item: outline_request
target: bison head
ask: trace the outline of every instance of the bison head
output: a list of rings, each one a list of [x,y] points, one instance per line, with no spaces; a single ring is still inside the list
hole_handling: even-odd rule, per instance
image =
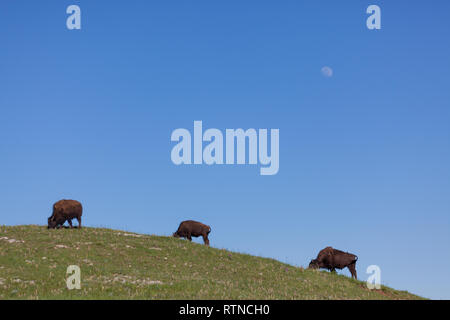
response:
[[[48,229],[55,228],[56,226],[56,222],[53,217],[54,216],[48,218]]]
[[[56,217],[51,216],[53,217],[49,217],[48,220],[48,229],[52,229],[57,227],[57,222],[55,218]]]
[[[176,238],[180,238],[180,234],[179,236],[178,232],[174,232],[172,236]]]
[[[48,218],[48,229],[53,229],[57,227],[60,223],[61,222],[58,222],[54,216],[52,216]]]
[[[308,268],[314,269],[318,269],[320,267],[319,262],[317,259],[315,259],[311,260],[311,261]]]

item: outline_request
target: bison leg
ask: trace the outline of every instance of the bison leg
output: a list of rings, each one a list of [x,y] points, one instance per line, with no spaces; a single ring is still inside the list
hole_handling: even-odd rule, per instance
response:
[[[68,219],[68,222],[71,229],[73,228],[72,222],[71,219]]]
[[[189,234],[185,237],[190,241],[192,241],[192,238],[190,234]]]
[[[204,245],[205,244],[207,246],[209,246],[209,243],[208,234],[203,234]]]
[[[77,217],[78,224],[78,228],[81,229],[81,217]]]
[[[356,267],[354,263],[352,265],[351,263],[348,267],[349,271],[351,272],[352,278],[358,279],[357,278],[357,276]]]

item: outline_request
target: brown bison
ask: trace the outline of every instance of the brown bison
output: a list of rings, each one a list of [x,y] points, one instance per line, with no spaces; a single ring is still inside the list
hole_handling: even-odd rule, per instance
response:
[[[181,222],[179,226],[177,231],[172,235],[177,238],[183,237],[181,238],[186,238],[190,241],[192,241],[192,236],[197,237],[202,236],[204,241],[205,245],[209,246],[209,241],[208,236],[211,231],[210,226],[204,224],[196,221],[189,220]]]
[[[75,218],[78,220],[78,228],[81,228],[82,207],[81,203],[75,200],[60,200],[53,205],[53,211],[52,215],[48,219],[48,228],[58,228],[62,227],[67,220],[71,228],[73,228],[71,220]]]
[[[310,261],[309,268],[317,269],[322,268],[330,270],[331,272],[335,272],[335,269],[342,269],[347,267],[351,273],[352,277],[357,278],[356,266],[356,262],[358,258],[356,255],[338,250],[331,247],[327,247],[320,251],[316,259]]]

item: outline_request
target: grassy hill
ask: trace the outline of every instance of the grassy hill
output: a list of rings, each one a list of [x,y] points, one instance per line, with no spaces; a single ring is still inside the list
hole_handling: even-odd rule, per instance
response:
[[[94,228],[49,230],[43,226],[22,226],[0,227],[0,299],[268,299],[421,299],[405,291],[398,291],[385,287],[380,290],[368,290],[363,282],[353,280],[348,277],[323,271],[306,270],[269,259],[212,248],[182,240],[169,237],[142,235],[121,231]],[[78,265],[81,269],[81,290],[68,290],[66,286],[66,270],[69,265]]]

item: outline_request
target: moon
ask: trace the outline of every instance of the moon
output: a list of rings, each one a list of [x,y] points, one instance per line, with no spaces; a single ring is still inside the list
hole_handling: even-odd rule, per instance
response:
[[[323,68],[322,66],[321,72],[324,77],[329,78],[333,76],[333,71],[330,67],[326,66],[324,66]]]

